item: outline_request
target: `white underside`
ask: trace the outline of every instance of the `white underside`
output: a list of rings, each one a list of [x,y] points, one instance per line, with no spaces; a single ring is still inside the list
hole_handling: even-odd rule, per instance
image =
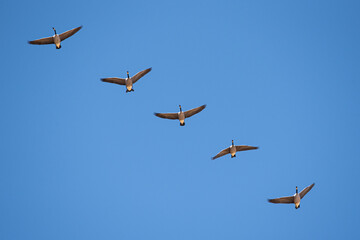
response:
[[[300,199],[301,201],[300,196],[297,192],[294,196],[294,202],[296,207],[298,208],[300,204]]]
[[[132,80],[130,79],[126,79],[126,86],[127,90],[130,90],[128,91],[132,90],[132,85],[133,87]]]
[[[185,119],[185,115],[184,112],[179,112],[178,115],[180,123],[183,124]]]
[[[236,154],[236,147],[232,145],[230,147],[230,153],[233,158]]]
[[[61,44],[60,45],[61,41],[59,35],[56,34],[54,37],[54,42],[57,48],[58,47],[59,48]]]

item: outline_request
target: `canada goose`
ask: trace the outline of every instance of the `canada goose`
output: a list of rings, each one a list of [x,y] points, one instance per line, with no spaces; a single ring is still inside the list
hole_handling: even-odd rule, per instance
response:
[[[298,192],[298,188],[296,185],[296,192],[293,196],[277,198],[275,199],[268,199],[269,202],[274,203],[280,203],[287,204],[294,203],[295,205],[295,209],[301,208],[300,207],[300,200],[312,189],[315,184],[316,183],[314,183],[309,186],[305,188],[299,193]]]
[[[40,45],[49,44],[55,44],[57,50],[61,48],[61,41],[62,41],[68,38],[73,35],[77,32],[83,27],[81,26],[73,29],[72,29],[60,34],[57,34],[55,29],[53,26],[54,34],[55,32],[54,36],[40,39],[35,40],[27,42],[30,44]]]
[[[245,145],[241,145],[235,146],[234,144],[234,140],[232,140],[232,145],[229,147],[219,152],[216,156],[212,157],[212,160],[214,160],[225,155],[230,153],[231,154],[231,158],[236,157],[236,152],[241,151],[251,150],[258,149],[258,147],[249,146]]]
[[[148,69],[141,71],[136,74],[132,77],[129,76],[129,72],[127,70],[127,78],[102,78],[101,80],[104,82],[113,83],[121,85],[126,85],[126,93],[129,92],[134,91],[133,86],[134,82],[135,83],[141,78],[145,75],[152,70],[152,68],[148,68]]]
[[[207,105],[203,105],[199,107],[183,112],[182,109],[181,105],[179,105],[180,111],[177,113],[154,113],[154,115],[161,118],[170,119],[178,119],[180,122],[180,126],[184,126],[185,124],[185,118],[188,118],[202,111],[206,106]]]

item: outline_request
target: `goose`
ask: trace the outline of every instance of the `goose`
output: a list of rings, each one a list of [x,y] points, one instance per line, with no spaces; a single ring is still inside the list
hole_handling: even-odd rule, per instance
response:
[[[258,149],[258,147],[249,146],[245,145],[241,145],[235,146],[234,144],[234,140],[232,140],[232,145],[229,147],[219,152],[216,156],[212,157],[212,160],[214,160],[225,155],[230,153],[232,158],[236,157],[236,152],[241,151],[251,150]]]
[[[126,86],[126,93],[134,91],[133,86],[134,82],[135,83],[141,78],[152,70],[152,68],[149,68],[139,72],[132,77],[129,76],[129,71],[127,71],[127,78],[102,78],[101,81],[111,83],[113,83]]]
[[[72,29],[60,34],[57,34],[56,30],[53,26],[54,34],[55,32],[54,36],[45,38],[43,38],[31,41],[28,41],[29,44],[41,45],[48,44],[55,44],[57,50],[61,48],[61,41],[63,41],[73,35],[77,32],[83,27],[81,26],[73,29]]]
[[[204,109],[205,109],[206,105],[203,105],[199,107],[183,112],[182,109],[181,105],[179,105],[180,111],[177,113],[154,113],[154,115],[161,118],[170,119],[175,120],[173,119],[178,119],[180,122],[180,126],[185,126],[185,118],[188,118],[200,112]]]
[[[309,186],[305,188],[299,193],[298,192],[298,188],[296,185],[296,193],[292,196],[284,197],[273,199],[269,199],[267,200],[271,203],[278,203],[289,204],[294,203],[295,205],[295,209],[301,208],[300,207],[300,202],[303,197],[312,189],[315,184],[316,183],[314,183]]]

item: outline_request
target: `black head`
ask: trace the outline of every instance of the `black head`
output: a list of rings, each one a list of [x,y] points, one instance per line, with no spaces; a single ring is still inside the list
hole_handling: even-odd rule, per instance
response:
[[[52,28],[54,31],[56,35],[56,30],[53,26]]]
[[[298,193],[298,187],[296,185],[296,193]]]
[[[179,105],[180,111],[182,111],[182,109],[181,105]]]
[[[127,76],[129,79],[129,71],[127,71]]]

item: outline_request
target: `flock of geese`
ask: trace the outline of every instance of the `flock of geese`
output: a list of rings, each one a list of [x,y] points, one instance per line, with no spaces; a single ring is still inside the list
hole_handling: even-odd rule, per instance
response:
[[[27,42],[30,44],[40,45],[51,44],[55,44],[56,49],[61,49],[61,42],[70,37],[79,31],[83,27],[79,25],[79,27],[72,29],[60,34],[57,33],[53,26],[54,36],[39,39]],[[104,82],[112,83],[126,86],[126,93],[134,91],[133,86],[137,81],[143,77],[153,69],[149,68],[135,74],[134,76],[130,77],[127,71],[127,78],[119,78],[115,77],[109,78],[102,78],[101,80]],[[181,105],[179,105],[179,112],[175,113],[154,113],[154,115],[160,118],[175,120],[179,120],[181,126],[185,126],[185,119],[199,113],[205,109],[206,105],[202,105],[202,106],[185,111],[183,111]],[[293,196],[283,197],[272,199],[268,199],[269,203],[295,204],[295,208],[298,209],[300,206],[300,202],[303,197],[312,189],[315,184],[315,182],[309,186],[305,188],[298,194],[298,188],[296,185],[296,192]],[[242,151],[253,150],[258,149],[258,147],[243,145],[234,145],[234,140],[232,140],[232,144],[228,148],[224,149],[212,158],[212,160],[222,157],[228,154],[230,154],[232,158],[236,157],[236,153]]]

